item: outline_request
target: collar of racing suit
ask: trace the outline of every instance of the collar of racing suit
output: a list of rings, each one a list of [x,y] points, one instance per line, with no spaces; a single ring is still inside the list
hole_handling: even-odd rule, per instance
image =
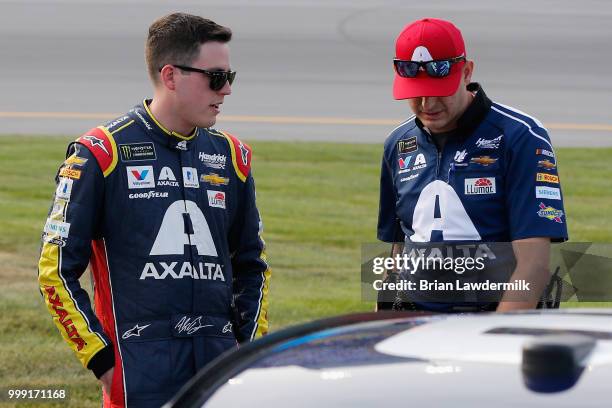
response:
[[[466,110],[458,120],[458,124],[457,128],[451,131],[443,133],[435,134],[436,137],[455,138],[463,140],[470,136],[475,129],[485,118],[492,104],[491,100],[489,99],[480,85],[474,82],[467,85],[467,90],[474,93],[474,98]],[[420,120],[416,117],[415,122],[420,129],[430,138],[431,132],[429,132]]]
[[[140,123],[157,142],[163,145],[180,150],[189,150],[199,135],[199,128],[195,128],[193,132],[189,135],[185,135],[166,129],[155,117],[149,108],[152,99],[145,99],[142,103],[135,106],[130,112],[134,117],[135,120]]]

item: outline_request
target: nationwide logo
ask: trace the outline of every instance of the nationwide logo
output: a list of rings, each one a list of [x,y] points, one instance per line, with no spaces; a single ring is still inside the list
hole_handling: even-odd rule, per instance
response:
[[[175,148],[181,150],[186,151],[187,149],[187,141],[179,141],[175,146]]]
[[[54,286],[45,285],[44,287],[49,305],[55,312],[59,323],[63,326],[68,337],[75,345],[78,351],[82,350],[87,344],[80,336],[75,325],[69,317],[69,313],[65,309],[62,301]]]
[[[160,172],[159,178],[157,184],[159,186],[167,186],[178,187],[179,185],[174,174],[170,168],[168,167],[163,167]]]
[[[137,143],[120,145],[120,149],[121,157],[122,161],[127,162],[133,161],[156,160],[156,154],[154,146],[152,142],[145,142],[141,143]]]
[[[229,181],[229,178],[222,177],[215,173],[209,173],[211,174],[201,175],[200,178],[201,182],[205,182],[215,186],[226,185],[228,185]]]
[[[542,161],[538,161],[538,166],[539,168],[543,168],[546,170],[552,170],[556,168],[556,164],[555,164],[548,160],[540,160]]]
[[[184,167],[182,168],[183,178],[183,186],[186,188],[199,188],[199,183],[197,171],[195,168],[191,167]]]
[[[222,333],[231,333],[232,331],[232,324],[229,320],[225,325],[222,330]]]
[[[465,159],[467,155],[467,151],[465,150],[461,150],[463,151],[456,151],[454,158],[454,161],[457,163],[462,163]]]
[[[473,195],[492,194],[496,194],[496,187],[495,178],[491,177],[487,177],[485,178],[466,178],[464,188],[465,186],[465,195]]]
[[[210,207],[215,207],[224,209],[226,208],[225,193],[221,191],[207,190],[208,199]]]
[[[140,337],[140,333],[146,328],[150,326],[150,324],[145,325],[143,326],[139,326],[139,324],[136,324],[133,328],[128,330],[122,335],[122,339],[127,339],[131,337]]]
[[[210,168],[221,169],[225,169],[227,159],[225,155],[217,154],[209,154],[202,152],[199,153],[199,158],[203,163],[206,166]]]
[[[560,188],[547,187],[545,186],[536,186],[535,188],[536,194],[536,198],[540,198],[556,200],[561,200]]]
[[[479,164],[486,167],[496,162],[497,162],[498,158],[492,158],[489,156],[482,156],[478,157],[475,157],[470,159],[470,163],[474,163]]]
[[[402,155],[401,154],[398,160],[398,163],[400,170],[405,170],[409,168],[412,157],[411,155],[408,156]]]
[[[87,161],[87,159],[83,158],[80,157],[75,154],[73,154],[64,161],[65,166],[72,166],[72,165],[76,166],[80,166],[84,165]]]
[[[111,155],[110,154],[104,144],[103,140],[92,135],[87,135],[82,138],[83,139],[88,140],[92,147],[98,147],[104,151],[109,157]]]
[[[416,137],[412,137],[410,138],[401,140],[397,142],[397,148],[398,154],[412,153],[418,150],[417,139]]]
[[[80,179],[81,174],[81,170],[71,169],[73,168],[68,167],[64,167],[59,171],[59,176],[63,177],[67,177],[73,179]]]
[[[69,200],[70,199],[73,182],[72,178],[61,177],[60,176],[58,185],[56,191],[56,198],[60,198],[62,199]]]
[[[153,170],[153,166],[128,166],[126,168],[128,179],[128,189],[155,188],[155,183]]]
[[[552,221],[559,223],[563,223],[562,218],[564,214],[562,210],[558,210],[553,207],[545,205],[544,203],[540,203],[539,208],[541,209],[537,213],[539,217],[546,218]]]
[[[146,119],[145,121],[145,119],[138,110],[133,109],[129,111],[135,113],[137,117],[138,117],[148,130],[152,130],[153,129],[152,127]]]
[[[476,142],[476,146],[480,148],[489,149],[498,149],[503,137],[503,134],[493,139],[487,140],[489,139],[479,138]]]
[[[559,180],[558,176],[545,173],[537,173],[536,177],[536,181],[541,182],[545,182],[553,184],[559,184]]]
[[[554,159],[555,157],[554,153],[551,151],[544,149],[536,149],[536,155],[544,155]]]

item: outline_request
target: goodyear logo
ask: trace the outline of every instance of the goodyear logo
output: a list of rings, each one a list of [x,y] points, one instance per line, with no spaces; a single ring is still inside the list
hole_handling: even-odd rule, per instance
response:
[[[219,175],[215,173],[211,173],[206,175],[202,174],[200,178],[202,182],[205,182],[215,186],[226,185],[228,185],[229,181],[229,178],[226,178]]]
[[[76,170],[69,167],[64,167],[59,171],[59,176],[66,177],[73,179],[80,179],[81,174],[81,170]]]
[[[539,182],[545,182],[555,184],[559,184],[559,180],[558,176],[544,173],[537,173],[536,180]]]
[[[150,160],[156,160],[156,154],[154,146],[152,142],[144,142],[142,143],[138,143],[119,145],[120,154],[123,162],[139,161]]]

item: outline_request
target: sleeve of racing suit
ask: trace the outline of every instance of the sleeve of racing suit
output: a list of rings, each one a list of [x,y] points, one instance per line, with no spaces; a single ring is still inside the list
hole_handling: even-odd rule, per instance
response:
[[[268,299],[271,271],[267,263],[265,249],[265,243],[262,238],[263,225],[255,202],[255,187],[253,178],[250,171],[242,187],[242,195],[240,199],[240,206],[230,234],[230,249],[232,253],[232,266],[234,273],[233,289],[234,295],[234,303],[237,327],[236,334],[239,341],[248,341],[266,334],[268,330]]]
[[[54,322],[64,339],[76,354],[83,366],[91,369],[98,378],[114,365],[113,346],[94,313],[87,292],[80,286],[79,279],[86,269],[91,255],[91,242],[97,231],[98,221],[101,217],[101,213],[104,190],[104,178],[96,159],[85,147],[77,143],[69,145],[66,161],[61,166],[56,177],[56,188],[53,204],[45,224],[38,268],[38,277],[41,293]]]
[[[392,167],[387,163],[386,152],[382,159],[380,183],[380,192],[377,236],[380,241],[392,243],[404,241],[404,235],[399,222],[396,212],[396,207],[397,195],[393,181]]]
[[[554,242],[565,241],[568,237],[563,200],[557,166],[557,159],[545,128],[535,126],[523,131],[508,148],[507,153],[508,164],[506,180],[506,191],[508,214],[512,240],[516,240],[534,237],[549,237]]]

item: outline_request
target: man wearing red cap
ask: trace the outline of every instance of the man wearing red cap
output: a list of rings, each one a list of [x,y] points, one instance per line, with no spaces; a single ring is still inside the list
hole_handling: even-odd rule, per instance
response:
[[[434,296],[432,291],[402,291],[395,306],[406,309],[448,312],[525,309],[536,307],[549,278],[550,241],[564,241],[568,238],[555,154],[546,130],[538,120],[516,109],[490,101],[479,84],[470,82],[475,64],[468,59],[461,32],[449,21],[427,18],[407,25],[396,40],[393,93],[395,100],[407,99],[414,115],[394,129],[386,140],[382,163],[378,236],[381,241],[393,243],[393,254],[414,254],[415,245],[423,247],[436,242],[449,246],[462,244],[462,257],[485,257],[492,269],[508,271],[502,281],[529,283],[527,290],[512,287],[501,291],[494,301],[480,293],[462,294],[459,303],[456,297],[445,297],[448,292]],[[438,269],[433,275],[422,267],[417,271],[404,267],[399,274],[416,283],[421,278],[443,280]],[[476,271],[461,273],[455,267],[453,277],[480,284],[492,275]],[[510,261],[499,248],[505,242],[512,255]],[[458,260],[456,247],[453,260]]]

